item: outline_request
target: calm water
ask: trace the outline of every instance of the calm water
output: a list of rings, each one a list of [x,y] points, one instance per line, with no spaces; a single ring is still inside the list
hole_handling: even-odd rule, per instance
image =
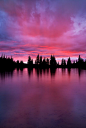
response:
[[[19,70],[19,71],[16,70],[12,72],[0,73],[0,128],[86,128],[86,70],[82,70],[80,71],[77,69],[73,69],[69,70],[65,69],[47,70],[37,70],[33,69],[33,70],[24,69],[23,71]]]

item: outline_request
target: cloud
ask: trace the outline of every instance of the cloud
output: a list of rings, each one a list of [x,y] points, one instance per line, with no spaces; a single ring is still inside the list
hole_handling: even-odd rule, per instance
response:
[[[25,56],[32,55],[32,57],[34,57],[39,53],[47,57],[51,54],[55,54],[56,57],[65,57],[72,56],[76,57],[79,53],[80,54],[84,57],[85,57],[86,45],[86,35],[85,37],[86,29],[86,0],[64,0],[66,1],[60,0],[21,0],[0,0],[0,54],[5,53],[9,55],[12,54],[12,55],[17,58],[22,56],[25,61]]]

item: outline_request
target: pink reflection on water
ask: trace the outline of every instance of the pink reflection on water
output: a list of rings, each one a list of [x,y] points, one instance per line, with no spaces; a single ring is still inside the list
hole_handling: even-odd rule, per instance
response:
[[[62,69],[50,70],[51,69],[43,70],[33,69],[29,70],[24,68],[22,72],[22,70],[15,70],[12,77],[11,78],[6,75],[4,82],[1,78],[0,85],[0,124],[1,128],[6,127],[4,128],[12,127],[16,128],[16,127],[20,128],[24,127],[25,128],[31,127],[32,128],[36,127],[37,128],[43,128],[47,127],[51,128],[53,127],[58,128],[56,127],[62,128],[66,127],[67,128],[81,127],[81,128],[86,126],[86,121],[85,123],[86,117],[86,98],[85,100],[86,94],[86,71],[84,70],[80,71],[76,69],[72,69],[70,70],[66,69]]]

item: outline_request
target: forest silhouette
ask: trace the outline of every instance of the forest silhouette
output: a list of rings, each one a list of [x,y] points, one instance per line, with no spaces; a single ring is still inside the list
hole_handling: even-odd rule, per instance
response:
[[[19,60],[15,61],[13,60],[12,55],[10,58],[4,55],[3,54],[0,58],[0,71],[4,70],[5,71],[14,70],[16,67],[18,71],[18,69],[22,69],[21,70],[24,68],[32,69],[33,68],[44,68],[42,69],[46,68],[50,68],[52,69],[59,68],[73,68],[86,69],[86,60],[82,59],[80,56],[80,54],[77,60],[72,62],[70,57],[69,56],[68,60],[63,59],[62,58],[61,63],[60,65],[58,61],[57,63],[55,56],[53,55],[50,56],[50,60],[49,58],[41,58],[43,57],[38,55],[40,54],[38,54],[35,60],[35,64],[33,63],[33,59],[31,59],[31,56],[28,57],[27,64],[26,64],[22,61],[19,62]]]

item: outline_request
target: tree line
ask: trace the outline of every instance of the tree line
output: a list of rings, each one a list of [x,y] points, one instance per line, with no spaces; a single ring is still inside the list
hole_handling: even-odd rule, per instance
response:
[[[72,62],[70,57],[69,56],[68,60],[63,59],[62,58],[61,63],[60,65],[58,61],[57,63],[55,56],[53,55],[50,56],[50,58],[45,58],[44,56],[44,58],[38,54],[35,60],[35,65],[33,62],[33,58],[32,60],[31,56],[28,56],[27,64],[26,64],[22,61],[19,62],[19,60],[15,61],[13,60],[12,55],[10,58],[4,55],[3,54],[0,58],[0,69],[4,69],[4,70],[16,68],[26,68],[24,67],[31,68],[81,68],[86,69],[86,60],[82,59],[80,56],[80,54],[77,60]]]

